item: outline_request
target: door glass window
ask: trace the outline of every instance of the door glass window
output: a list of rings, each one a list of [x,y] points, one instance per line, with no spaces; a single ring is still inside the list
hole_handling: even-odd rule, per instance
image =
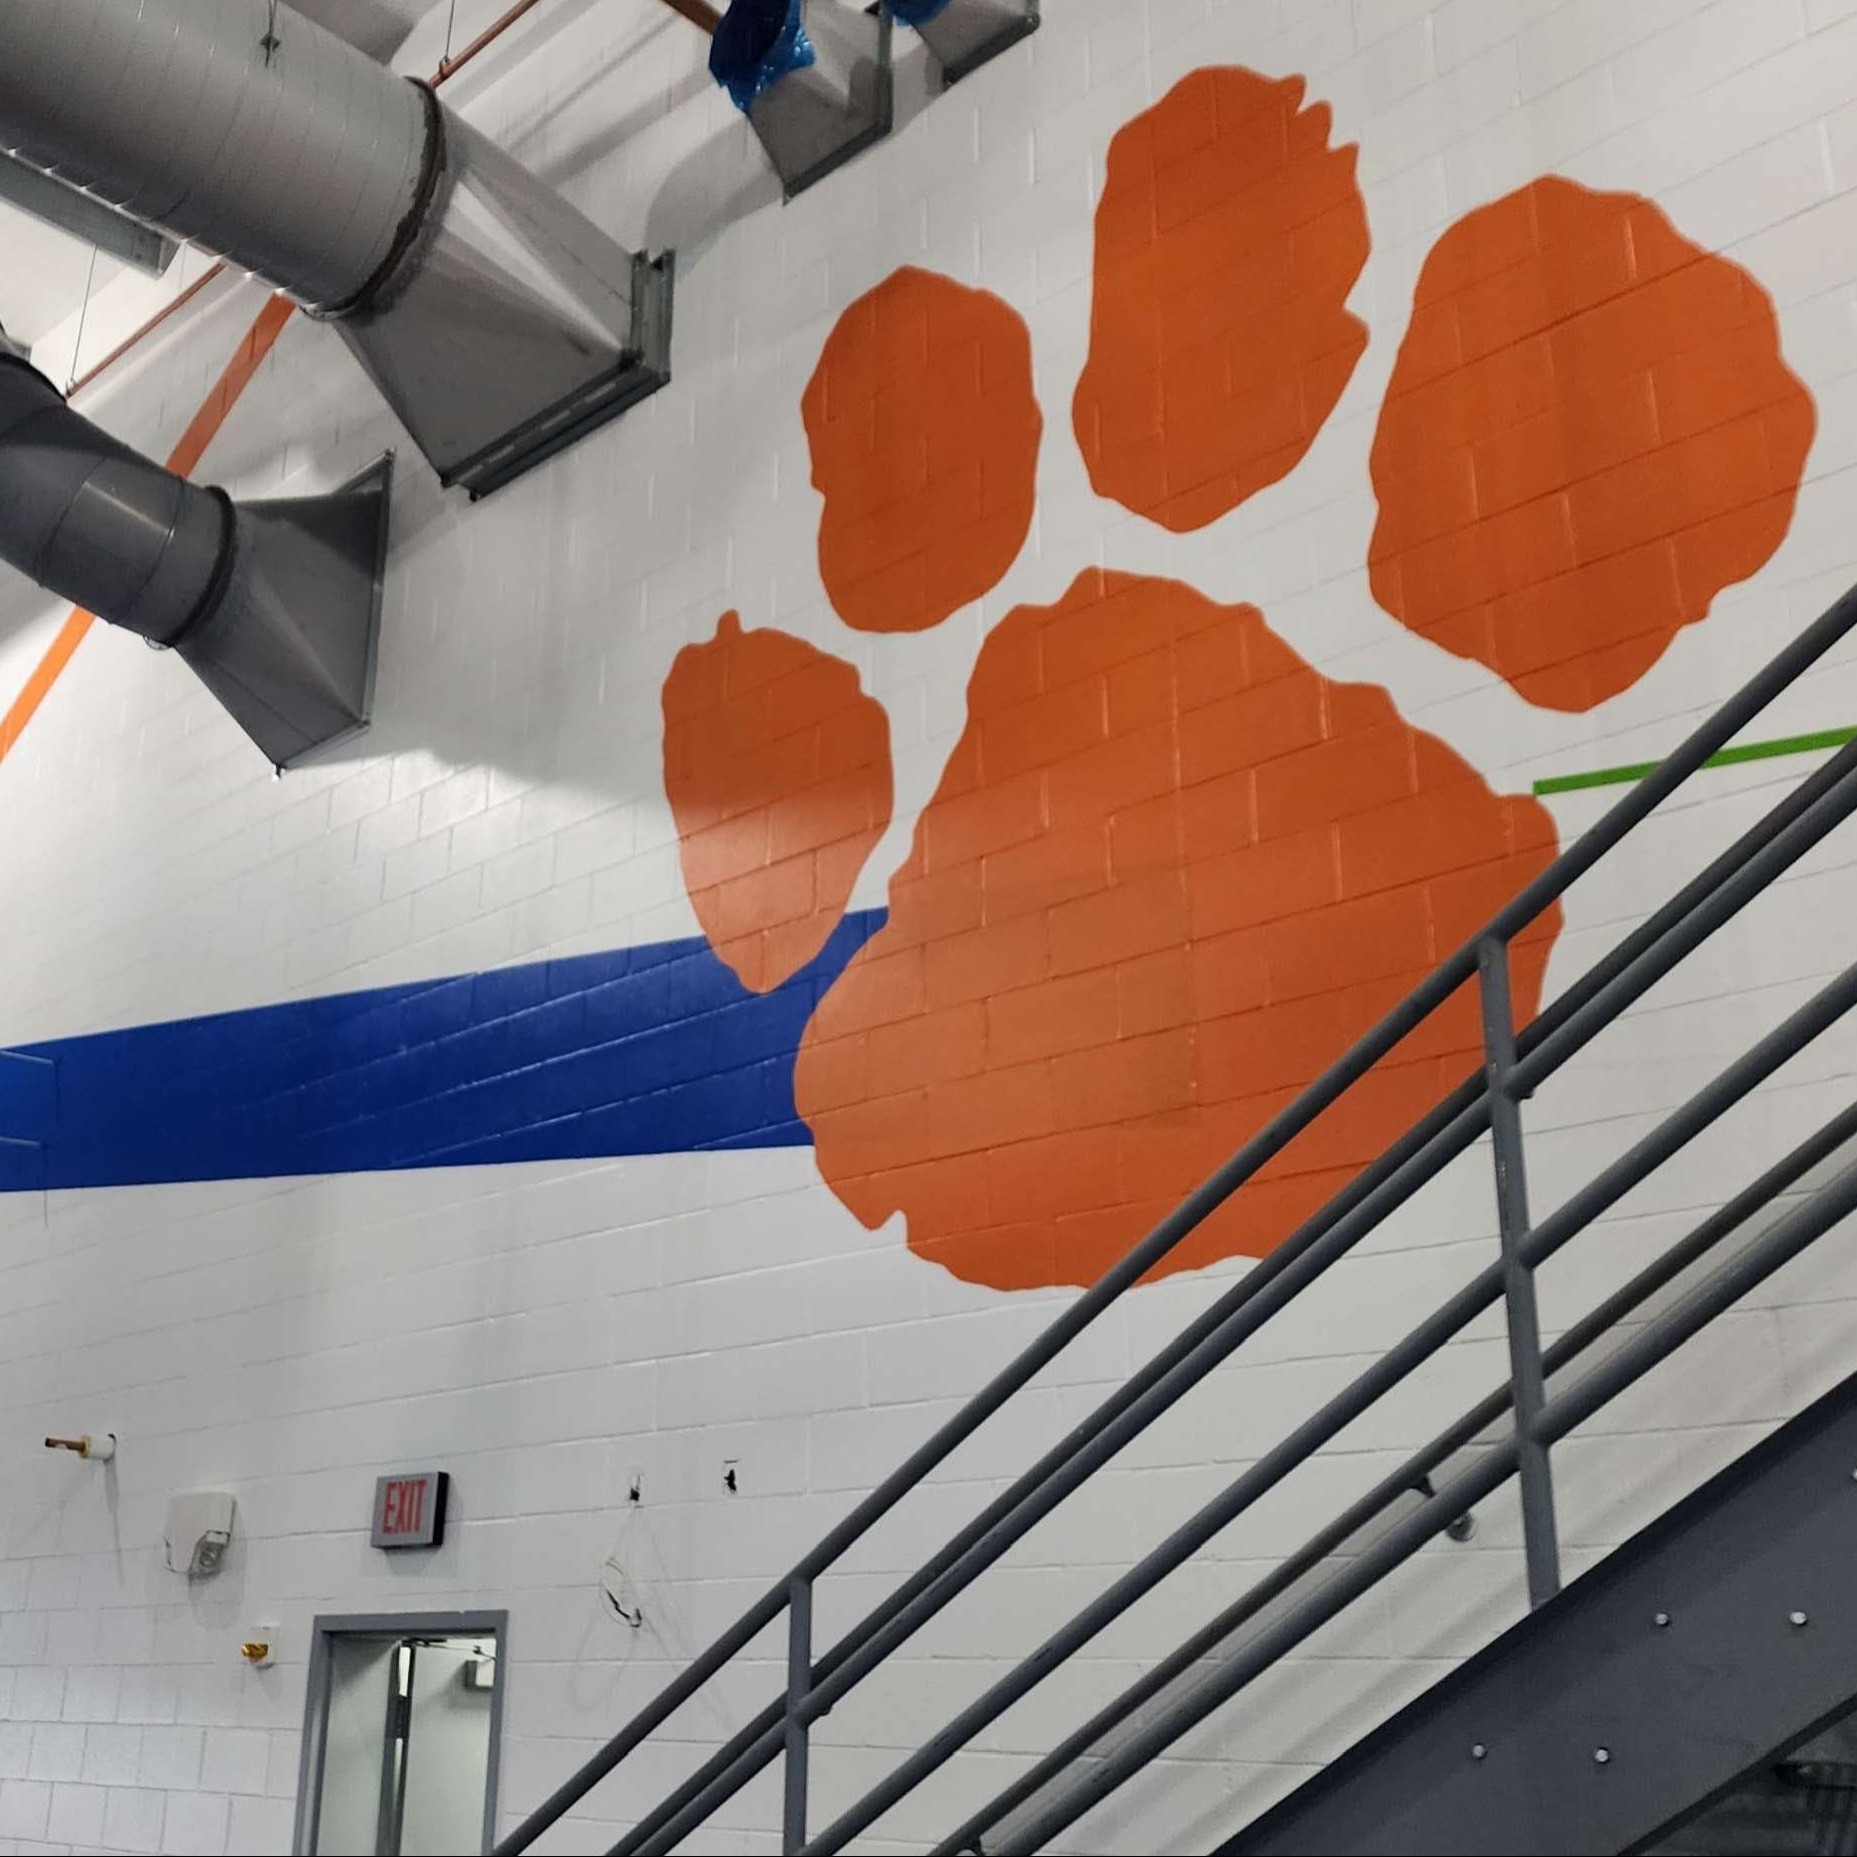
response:
[[[310,1723],[314,1746],[320,1748],[306,1848],[321,1857],[447,1857],[483,1850],[486,1807],[494,1757],[493,1730],[499,1647],[495,1634],[427,1635],[411,1632],[335,1631],[326,1638],[326,1682],[312,1685],[312,1709],[320,1708],[320,1723]]]

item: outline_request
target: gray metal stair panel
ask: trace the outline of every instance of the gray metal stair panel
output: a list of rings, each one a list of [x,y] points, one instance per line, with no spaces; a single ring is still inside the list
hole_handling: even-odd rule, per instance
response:
[[[1295,1852],[1621,1852],[1660,1835],[1773,1754],[1846,1710],[1857,1680],[1857,1379],[1855,1375],[1707,1484],[1223,1847],[1232,1857]]]

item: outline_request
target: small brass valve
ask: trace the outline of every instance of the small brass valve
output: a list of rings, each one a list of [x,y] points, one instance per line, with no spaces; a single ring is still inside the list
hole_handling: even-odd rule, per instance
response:
[[[47,1436],[43,1442],[47,1449],[68,1451],[87,1460],[108,1463],[116,1454],[117,1439],[114,1433],[96,1434],[86,1434],[73,1438]]]

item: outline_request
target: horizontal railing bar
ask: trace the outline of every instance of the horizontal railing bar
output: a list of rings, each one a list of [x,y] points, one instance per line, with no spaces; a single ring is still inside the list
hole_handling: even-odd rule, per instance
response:
[[[1399,1499],[1414,1493],[1443,1463],[1511,1409],[1511,1391],[1506,1382],[1348,1508],[1175,1651],[1101,1710],[935,1847],[935,1857],[955,1857],[1044,1789],[1055,1777],[1179,1679]],[[1551,1377],[1843,1146],[1857,1139],[1857,1103],[1839,1113],[1742,1192],[1585,1315],[1544,1351],[1544,1372]]]
[[[1502,1292],[1503,1262],[1497,1259],[1299,1427],[1035,1650],[805,1847],[820,1854],[837,1850],[912,1790],[1021,1698],[1248,1508],[1432,1355]],[[1856,963],[1623,1153],[1520,1244],[1529,1268],[1542,1264],[1710,1126],[1857,1003]]]
[[[1246,1275],[956,1535],[937,1554],[845,1634],[815,1665],[815,1685],[824,1686],[920,1596],[933,1588],[978,1544],[1156,1386],[1319,1246],[1338,1225],[1393,1180],[1447,1130],[1463,1151],[1482,1129],[1458,1126],[1465,1112],[1479,1104],[1482,1077],[1468,1079]],[[785,1718],[784,1700],[770,1704],[614,1847],[610,1857],[632,1857]]]
[[[1511,1435],[1393,1527],[1368,1551],[1294,1606],[1219,1672],[1096,1767],[1034,1819],[994,1847],[994,1857],[1028,1857],[1097,1804],[1169,1746],[1400,1565],[1453,1520],[1481,1502],[1516,1470],[1517,1442]]]
[[[1656,770],[1627,794],[1475,935],[1161,1223],[840,1522],[798,1565],[604,1749],[589,1761],[497,1847],[499,1853],[525,1850],[780,1614],[793,1578],[816,1579],[1123,1294],[1408,1035],[1475,972],[1476,945],[1488,935],[1508,940],[1544,911],[1857,624],[1856,587],[1840,598],[1688,737]]]
[[[1367,1492],[1179,1647],[1096,1713],[937,1845],[933,1857],[955,1857],[1036,1796],[1058,1775],[1202,1661],[1403,1496],[1411,1495],[1447,1460],[1511,1409],[1510,1387],[1506,1381]],[[1826,1123],[1731,1200],[1593,1308],[1542,1353],[1541,1368],[1549,1377],[1563,1369],[1634,1311],[1832,1155],[1857,1137],[1857,1102]]]
[[[1515,1471],[1517,1440],[1512,1436],[1435,1495],[1354,1563],[1258,1638],[1257,1642],[1087,1775],[1079,1784],[999,1848],[1002,1855],[1036,1852],[1373,1585]],[[1556,1441],[1667,1358],[1671,1353],[1857,1208],[1857,1163],[1853,1163],[1677,1305],[1648,1326],[1575,1387],[1551,1400],[1540,1416],[1538,1431],[1544,1442]]]
[[[784,1698],[764,1708],[631,1829],[620,1841],[608,1848],[607,1857],[630,1857],[653,1846],[662,1829],[681,1819],[695,1800],[708,1797],[725,1775],[731,1775],[750,1749],[758,1748],[765,1736],[777,1728],[784,1739],[787,1708]],[[705,1814],[736,1791],[773,1759],[771,1754],[724,1791],[705,1810]]]
[[[1857,1162],[1853,1162],[1800,1206],[1732,1257],[1674,1306],[1624,1341],[1618,1350],[1544,1407],[1533,1429],[1544,1443],[1560,1440],[1807,1248],[1828,1230],[1857,1209]]]
[[[1559,1033],[1556,1061],[1563,1064],[1611,1021],[1590,1013],[1591,1002],[1609,988],[1640,996],[1682,956],[1669,954],[1670,938],[1681,935],[1685,954],[1753,898],[1759,887],[1745,880],[1748,867],[1759,859],[1761,884],[1803,855],[1857,805],[1857,780],[1838,790],[1857,762],[1854,756],[1827,764],[1780,802],[1674,898],[1538,1017],[1520,1045],[1527,1052]],[[1250,1273],[1170,1349],[1060,1443],[923,1569],[842,1639],[820,1666],[821,1680],[834,1675],[919,1594],[928,1590],[999,1518],[1026,1500],[1096,1435],[1160,1377],[1154,1368],[1168,1369],[1228,1316],[1225,1305],[1246,1299],[1302,1253],[1302,1240],[1321,1237],[1307,1226]],[[736,1735],[614,1848],[614,1857],[647,1850],[673,1820],[683,1836],[766,1764],[777,1750],[773,1735],[784,1715],[777,1701]],[[1473,1076],[1439,1110],[1479,1099],[1481,1079]],[[1438,1116],[1437,1110],[1408,1135],[1414,1141]],[[1693,921],[1707,910],[1706,928],[1692,934]],[[697,1813],[689,1809],[698,1798],[708,1801]]]
[[[1520,1252],[1531,1268],[1542,1264],[1794,1056],[1857,1006],[1857,963],[1842,972],[1700,1090],[1540,1222],[1523,1241]]]
[[[940,1579],[816,1683],[804,1706],[807,1721],[821,1716],[1091,1476],[1168,1409],[1331,1264],[1378,1226],[1392,1206],[1403,1202],[1472,1145],[1489,1121],[1486,1104],[1474,1101],[1388,1177],[1377,1195],[1363,1196],[1343,1219],[1329,1221],[1314,1247],[1304,1247],[1293,1267],[1274,1276],[1260,1295],[1243,1301],[1193,1352],[1085,1442],[1081,1450],[980,1535]],[[685,1796],[676,1817],[657,1821],[645,1842],[637,1830],[615,1853],[668,1850],[773,1759],[780,1746],[781,1724],[777,1719],[701,1790],[679,1789]],[[1303,1231],[1324,1223],[1319,1212]]]
[[[1476,948],[1486,939],[1510,940],[1536,918],[1774,700],[1857,625],[1857,590],[1854,586],[1802,632],[1746,685],[1693,731],[1642,783],[1634,787],[1438,969],[1466,978],[1476,971]]]
[[[1529,1058],[1601,993],[1678,927],[1780,833],[1787,829],[1838,784],[1845,770],[1835,760],[1824,762],[1681,889],[1543,1009],[1518,1038],[1518,1060]]]
[[[1784,871],[1797,862],[1857,810],[1857,743],[1855,739],[1822,771],[1831,777],[1806,807],[1775,829],[1771,814],[1754,829],[1765,840],[1751,856],[1637,962],[1613,978],[1518,1062],[1512,1076],[1514,1088],[1525,1097],[1570,1059],[1604,1025],[1614,1021],[1730,919],[1752,903]]]
[[[788,1587],[771,1590],[696,1662],[692,1664],[636,1716],[618,1736],[587,1761],[495,1848],[495,1857],[524,1852],[685,1703],[707,1685],[711,1678],[786,1610]]]
[[[844,1518],[796,1568],[606,1749],[595,1756],[497,1848],[499,1854],[521,1852],[701,1687],[782,1609],[791,1578],[816,1578],[1115,1301],[1436,1009],[1463,980],[1440,970],[1389,1014],[1363,1040],[1326,1070],[1302,1097],[1282,1111],[1059,1318],[869,1496]],[[636,1831],[618,1850],[628,1853],[647,1849]]]
[[[965,1709],[954,1720],[805,1847],[809,1857],[828,1857],[899,1801],[1096,1636],[1431,1357],[1502,1296],[1504,1263],[1497,1258],[1303,1423]]]
[[[835,1851],[911,1790],[1233,1520],[1404,1378],[1501,1293],[1505,1266],[1500,1257],[1243,1475],[986,1692],[806,1847],[819,1854]],[[1857,963],[1850,968],[1614,1161],[1519,1245],[1520,1254],[1531,1269],[1548,1259],[1857,1003]]]

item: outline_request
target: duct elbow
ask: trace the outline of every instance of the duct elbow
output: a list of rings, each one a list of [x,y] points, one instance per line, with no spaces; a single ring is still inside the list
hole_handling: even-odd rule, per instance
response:
[[[550,187],[427,92],[431,130],[429,173],[393,262],[352,302],[325,313],[446,485],[486,495],[663,386],[669,379],[673,262],[669,255],[653,261],[618,246]]]
[[[110,437],[70,408],[52,383],[22,360],[0,356],[0,558],[48,590],[184,659],[272,763],[281,768],[365,725],[369,715],[387,515],[387,465],[331,496],[236,506],[224,492],[191,484]]]
[[[222,495],[195,487],[124,446],[70,409],[53,383],[23,360],[0,357],[0,556],[37,583],[159,644],[185,631],[214,596],[231,557],[232,506]]]

